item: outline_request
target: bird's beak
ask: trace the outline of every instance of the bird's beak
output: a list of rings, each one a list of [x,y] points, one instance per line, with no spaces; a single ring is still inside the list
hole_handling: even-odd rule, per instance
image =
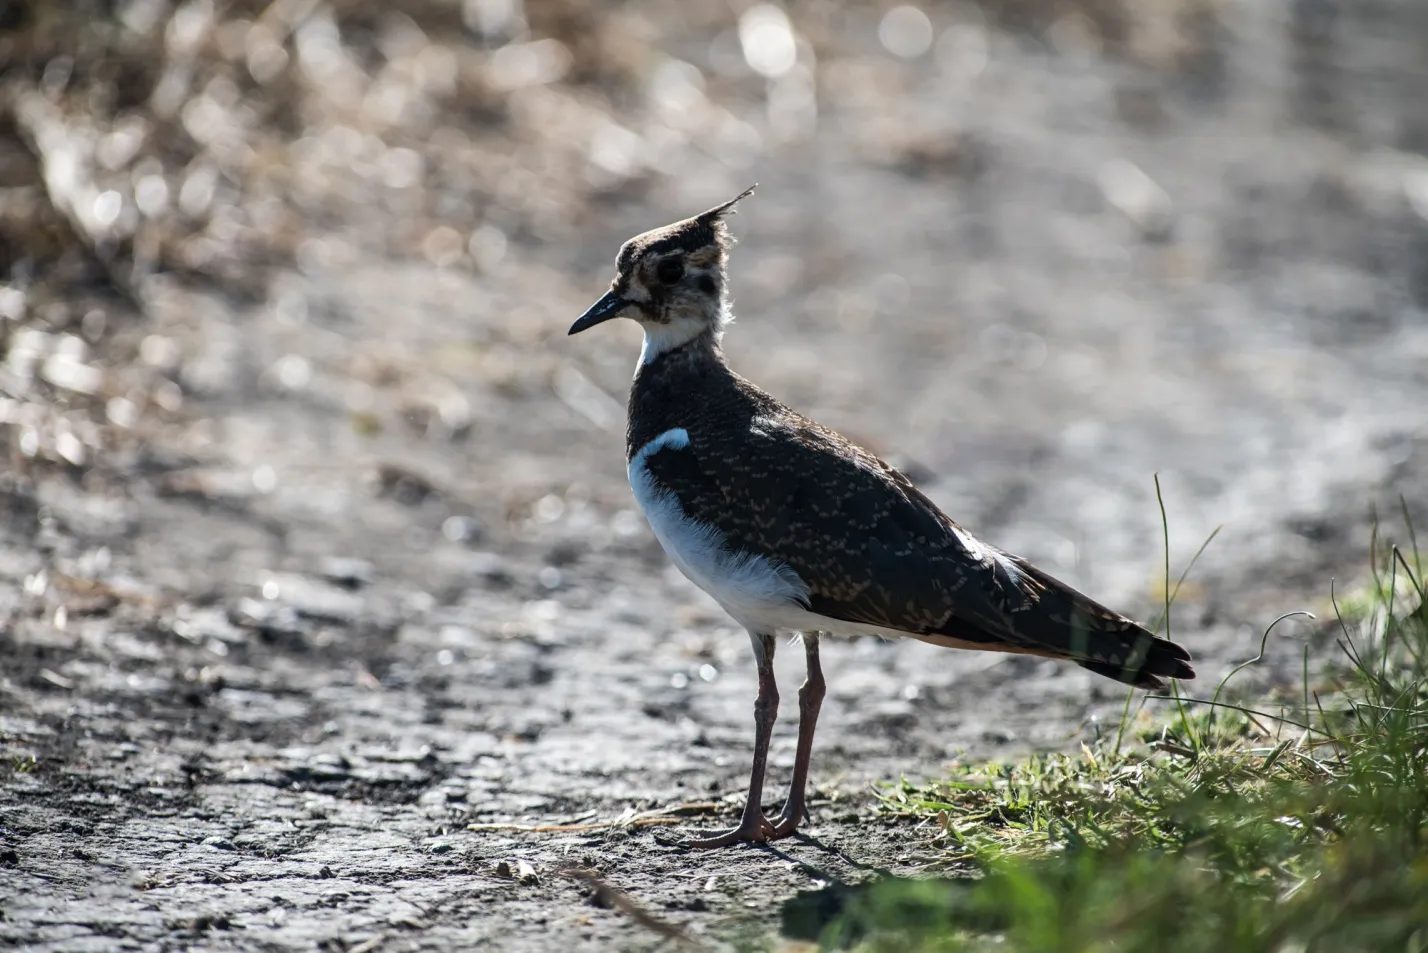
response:
[[[570,328],[568,334],[573,335],[618,316],[630,304],[612,289],[605,294],[582,315],[578,318]]]

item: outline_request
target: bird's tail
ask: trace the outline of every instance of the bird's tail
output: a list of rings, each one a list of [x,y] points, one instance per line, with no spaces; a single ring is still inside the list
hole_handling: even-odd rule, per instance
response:
[[[1093,672],[1146,690],[1165,688],[1165,678],[1194,679],[1190,653],[1178,644],[1159,638],[1136,622],[1100,604],[1024,560],[974,540],[954,525],[957,534],[967,547],[967,562],[976,568],[972,573],[964,572],[952,588],[957,596],[957,609],[940,619],[934,628],[903,632],[919,640],[948,647],[1032,655],[1071,661]]]
[[[1110,661],[1074,660],[1083,668],[1133,686],[1148,689],[1162,689],[1166,687],[1165,677],[1188,680],[1195,677],[1188,652],[1177,643],[1155,637],[1142,628],[1138,636],[1127,638],[1118,636],[1102,637],[1102,647],[1097,650],[1115,660]],[[1117,639],[1113,645],[1110,638]]]
[[[1017,557],[1010,557],[1022,577],[1021,588],[1032,598],[1024,610],[1009,615],[1016,642],[1045,651],[1047,655],[1068,659],[1093,672],[1141,688],[1154,689],[1165,688],[1165,678],[1194,679],[1190,653],[1177,643],[1158,638],[1143,626],[1107,608]]]

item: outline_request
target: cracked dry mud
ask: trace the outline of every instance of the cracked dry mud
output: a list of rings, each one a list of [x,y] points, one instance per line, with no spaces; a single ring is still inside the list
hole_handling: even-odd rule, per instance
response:
[[[635,511],[623,476],[621,404],[638,343],[633,326],[566,341],[564,328],[601,289],[622,239],[761,182],[734,222],[736,322],[726,342],[733,366],[799,409],[893,457],[967,527],[1138,616],[1153,617],[1162,556],[1152,473],[1164,483],[1177,569],[1215,525],[1224,524],[1175,614],[1176,634],[1210,682],[1253,651],[1259,629],[1283,610],[1324,607],[1329,579],[1361,576],[1371,507],[1428,500],[1428,213],[1403,190],[1424,146],[1421,17],[1344,20],[1338,93],[1358,114],[1351,134],[1295,120],[1303,66],[1284,53],[1284,24],[1243,4],[1217,41],[1222,87],[1206,92],[1120,60],[1074,55],[992,26],[993,58],[971,96],[947,72],[869,62],[910,72],[894,116],[831,99],[813,139],[773,146],[739,170],[710,158],[633,196],[605,198],[558,240],[513,242],[501,266],[481,274],[356,250],[302,268],[273,265],[253,294],[160,280],[139,315],[117,298],[103,302],[122,333],[173,342],[182,397],[82,469],[26,457],[12,432],[0,489],[0,944],[35,950],[579,950],[652,948],[667,943],[601,902],[564,868],[592,868],[655,915],[706,939],[771,931],[786,898],[823,882],[918,870],[939,857],[922,833],[875,817],[869,782],[935,774],[949,758],[1071,746],[1119,711],[1120,688],[1069,665],[866,640],[824,642],[827,681],[807,835],[767,847],[692,853],[661,844],[655,824],[606,823],[686,804],[677,831],[719,828],[737,813],[751,745],[752,662],[745,636],[670,567]],[[1172,230],[1143,229],[1113,208],[1126,156],[1164,186]],[[791,766],[801,654],[780,647],[783,699],[766,802],[773,809]],[[1109,104],[1151,86],[1169,106],[1152,129],[1128,124]],[[958,162],[908,138],[890,158],[875,143],[956,123]],[[1268,685],[1298,663],[1289,649],[1245,678]]]

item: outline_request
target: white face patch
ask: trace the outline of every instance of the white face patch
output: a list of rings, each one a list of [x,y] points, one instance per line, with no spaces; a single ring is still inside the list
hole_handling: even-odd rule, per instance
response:
[[[711,269],[691,269],[683,277],[678,287],[670,290],[664,314],[667,320],[662,322],[646,321],[640,314],[630,313],[641,325],[645,335],[640,364],[648,364],[664,352],[680,347],[704,333],[711,332],[717,342],[733,317],[727,301],[719,291],[721,286],[719,271]],[[707,293],[698,286],[701,278],[711,286]],[[632,291],[639,282],[632,280],[629,285]]]
[[[808,597],[808,587],[790,567],[760,555],[734,551],[725,545],[725,538],[716,528],[688,517],[675,494],[655,483],[647,465],[648,458],[661,451],[677,452],[688,447],[691,439],[684,428],[674,428],[659,435],[638,450],[629,463],[629,480],[637,501],[666,553],[685,576],[714,598],[736,621],[753,631],[771,634],[790,612],[803,613],[800,604]]]

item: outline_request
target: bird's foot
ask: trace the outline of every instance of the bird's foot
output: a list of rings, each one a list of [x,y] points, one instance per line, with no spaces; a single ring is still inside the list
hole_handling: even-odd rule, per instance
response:
[[[750,813],[746,813],[740,825],[728,831],[707,837],[686,840],[681,842],[682,846],[700,849],[718,848],[738,843],[747,843],[762,844],[778,836],[773,825],[765,818],[760,810]]]
[[[790,795],[779,816],[772,824],[772,834],[770,839],[781,839],[792,835],[800,824],[807,818],[806,800],[801,793]]]
[[[777,820],[773,822],[770,839],[781,839],[792,835],[804,818],[804,812],[801,806],[795,811],[791,811],[786,808]]]

